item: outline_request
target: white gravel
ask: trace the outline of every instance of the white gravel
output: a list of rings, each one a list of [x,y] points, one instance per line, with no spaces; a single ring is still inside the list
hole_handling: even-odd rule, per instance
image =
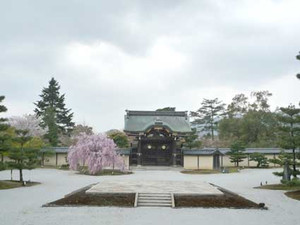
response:
[[[185,225],[193,224],[230,225],[238,224],[247,225],[253,224],[258,225],[266,224],[270,225],[281,224],[279,225],[299,224],[300,201],[293,200],[288,198],[284,195],[284,191],[277,191],[253,189],[254,186],[258,186],[261,182],[278,183],[280,178],[272,175],[273,169],[246,169],[234,174],[196,175],[188,175],[182,174],[177,171],[136,171],[131,175],[98,177],[82,175],[78,175],[70,171],[62,171],[54,169],[37,169],[30,172],[25,171],[25,179],[29,179],[40,182],[43,184],[31,187],[6,190],[0,190],[0,225],[18,225],[41,224],[78,225],[85,224],[89,225],[96,224],[119,224],[137,225],[144,224],[161,224],[166,225],[170,224],[174,225],[178,224]],[[239,194],[257,203],[262,202],[266,203],[270,210],[225,209],[183,208],[179,209],[165,208],[128,208],[106,207],[66,207],[42,208],[41,206],[46,203],[61,198],[66,194],[85,186],[105,180],[111,181],[116,180],[138,180],[141,179],[145,180],[194,181],[207,181],[223,187]],[[6,179],[10,179],[10,171],[2,171],[0,174],[0,180]],[[17,172],[13,177],[18,178]]]

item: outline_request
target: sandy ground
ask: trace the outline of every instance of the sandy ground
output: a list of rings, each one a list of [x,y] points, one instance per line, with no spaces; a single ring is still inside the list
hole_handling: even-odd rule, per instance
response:
[[[88,193],[138,193],[162,193],[185,194],[210,195],[223,195],[223,193],[216,187],[206,182],[200,181],[175,181],[165,180],[161,181],[143,180],[130,180],[126,179],[128,180],[108,181],[106,180],[98,183],[85,192]]]
[[[252,224],[258,225],[267,224],[294,225],[299,223],[300,202],[288,198],[284,195],[284,191],[277,191],[254,189],[252,187],[257,186],[262,182],[266,181],[270,184],[279,182],[279,178],[271,174],[275,169],[247,169],[235,174],[193,175],[182,174],[177,171],[136,171],[131,175],[98,177],[82,175],[78,175],[71,171],[62,171],[54,169],[37,169],[30,172],[25,171],[25,179],[41,182],[41,185],[25,188],[19,188],[7,190],[0,190],[0,225],[58,224],[62,225],[101,224],[126,224],[130,225],[147,224],[159,224],[166,225],[170,224],[174,225],[179,224],[183,225],[196,224],[231,225],[238,224],[248,225]],[[87,185],[105,180],[109,181],[120,180],[124,181],[129,180],[133,181],[142,179],[144,180],[191,181],[204,181],[213,183],[235,192],[257,203],[264,202],[269,210],[242,209],[188,208],[177,209],[167,208],[128,208],[106,207],[69,207],[41,208],[43,204],[62,198],[66,194]],[[10,171],[2,171],[0,174],[0,179],[10,179]],[[17,172],[13,177],[18,178]]]

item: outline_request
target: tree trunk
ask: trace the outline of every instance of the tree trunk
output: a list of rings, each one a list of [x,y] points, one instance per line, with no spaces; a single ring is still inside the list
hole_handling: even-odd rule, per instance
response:
[[[295,148],[293,148],[293,175],[295,179],[297,177],[296,170],[296,159]]]
[[[20,183],[21,181],[24,186],[23,176],[22,169],[19,169],[20,179]]]

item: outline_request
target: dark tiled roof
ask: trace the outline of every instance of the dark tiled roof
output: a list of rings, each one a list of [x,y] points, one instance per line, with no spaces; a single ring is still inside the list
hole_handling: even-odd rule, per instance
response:
[[[212,148],[205,148],[203,149],[187,150],[183,150],[185,156],[186,155],[210,155],[217,154],[216,150],[225,155],[226,154],[230,151],[230,148],[218,148],[220,149]],[[269,154],[278,154],[283,150],[279,148],[246,148],[245,151],[246,154],[258,153]],[[286,149],[288,150],[284,150],[284,152],[288,153],[292,153],[292,150],[290,149]],[[296,152],[300,152],[299,148]]]
[[[183,111],[178,112],[168,111],[127,111],[127,115],[125,115],[125,125],[124,132],[144,132],[153,126],[161,126],[171,130],[172,132],[183,133],[191,132],[191,129],[189,119],[187,112]]]
[[[47,147],[49,148],[45,148],[40,151],[44,152],[49,151],[54,151],[56,153],[68,153],[68,151],[69,147]],[[119,154],[124,155],[129,155],[131,150],[130,148],[121,148],[123,149],[118,149],[116,150]]]
[[[216,149],[210,148],[206,148],[208,149],[196,149],[194,150],[184,149],[183,152],[184,155],[212,155],[219,154],[223,155],[224,154],[220,151]]]
[[[44,148],[40,151],[44,152],[49,151],[54,151],[56,153],[67,153],[69,148],[70,147],[46,147],[48,148]]]

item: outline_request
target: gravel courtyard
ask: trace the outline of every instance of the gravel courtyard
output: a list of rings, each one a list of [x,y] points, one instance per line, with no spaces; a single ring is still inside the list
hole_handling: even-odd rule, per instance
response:
[[[277,191],[253,189],[254,186],[259,186],[260,182],[279,183],[279,178],[271,174],[275,169],[246,169],[234,174],[190,175],[182,174],[178,171],[135,171],[134,174],[119,176],[104,176],[100,177],[81,175],[76,174],[71,171],[64,171],[53,169],[37,169],[30,172],[25,171],[25,180],[39,181],[43,184],[26,188],[20,188],[5,190],[0,190],[0,224],[4,225],[55,224],[65,225],[94,224],[128,224],[132,225],[145,224],[161,224],[166,225],[170,224],[174,225],[179,224],[183,225],[196,224],[214,224],[212,225],[225,224],[231,225],[238,224],[248,225],[266,224],[270,225],[276,224],[285,225],[299,223],[300,202],[288,198],[284,195],[284,191]],[[75,190],[85,186],[103,181],[103,180],[110,181],[160,180],[167,181],[203,181],[210,182],[237,193],[257,203],[264,202],[269,210],[224,209],[184,208],[175,209],[169,208],[128,208],[106,207],[65,207],[43,208],[41,206],[48,202],[54,201]],[[0,180],[10,179],[10,171],[1,171],[0,176]],[[17,171],[13,177],[18,178]]]

